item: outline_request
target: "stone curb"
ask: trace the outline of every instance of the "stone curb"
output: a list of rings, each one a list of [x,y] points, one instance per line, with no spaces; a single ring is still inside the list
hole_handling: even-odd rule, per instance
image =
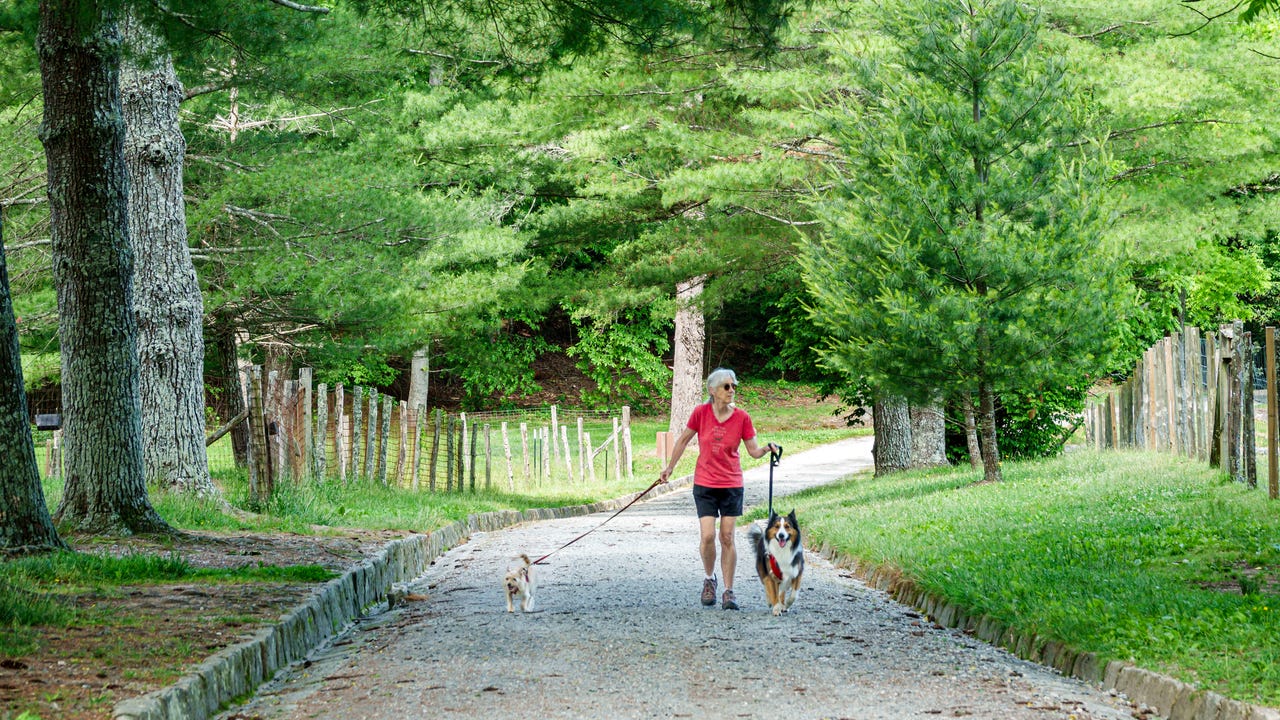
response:
[[[1147,706],[1168,720],[1280,720],[1280,710],[1229,699],[1215,692],[1201,690],[1168,676],[1138,667],[1129,662],[1111,661],[1104,666],[1096,654],[1077,650],[1061,642],[1050,640],[1010,627],[986,615],[976,616],[968,610],[919,588],[914,580],[903,575],[897,568],[864,564],[824,544],[815,550],[835,566],[852,572],[870,586],[885,592],[898,602],[918,609],[934,622],[943,627],[959,629],[993,645],[1003,647],[1020,658],[1052,668],[1063,674],[1121,694],[1133,701]]]
[[[248,695],[282,668],[305,658],[313,649],[363,615],[383,611],[391,585],[415,579],[444,552],[467,541],[473,533],[495,531],[525,522],[566,518],[619,509],[638,497],[638,492],[615,499],[582,505],[475,514],[425,535],[415,535],[389,542],[377,555],[346,571],[342,576],[326,583],[298,606],[283,615],[275,624],[255,632],[250,638],[213,654],[170,686],[116,703],[112,716],[115,720],[207,720],[235,698]],[[656,488],[649,494],[652,499],[692,484],[691,475],[673,480],[664,488]]]

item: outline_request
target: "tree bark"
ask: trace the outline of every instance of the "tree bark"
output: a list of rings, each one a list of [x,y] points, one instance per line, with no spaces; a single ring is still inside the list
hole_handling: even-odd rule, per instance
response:
[[[122,35],[131,52],[122,66],[120,83],[126,132],[124,149],[129,178],[129,226],[135,260],[133,309],[137,318],[144,461],[148,480],[168,489],[209,497],[220,494],[210,479],[205,441],[203,306],[199,284],[188,246],[183,187],[185,141],[178,124],[178,110],[183,91],[169,55],[161,51],[156,36],[129,13],[122,20]]]
[[[976,470],[980,465],[982,461],[980,445],[978,437],[972,394],[966,391],[961,398],[962,408],[964,415],[967,450],[971,467]]]
[[[0,211],[0,508],[0,554],[23,554],[67,548],[53,526],[43,493],[30,426],[20,356],[18,336],[8,280],[3,238],[3,213]]]
[[[912,462],[912,429],[910,408],[906,401],[897,397],[878,399],[873,406],[873,417],[874,440],[872,451],[876,477],[908,469]]]
[[[247,377],[242,380],[238,356],[235,330],[231,325],[216,321],[212,329],[213,355],[218,371],[218,377],[210,379],[220,390],[222,410],[225,417],[236,417],[247,411],[246,397]],[[247,467],[249,462],[250,438],[250,427],[246,422],[235,426],[231,431],[233,453],[237,467]]]
[[[429,377],[429,362],[428,347],[423,347],[413,353],[411,361],[410,386],[407,400],[410,410],[416,413],[419,408],[426,408],[428,401]]]
[[[119,90],[120,37],[114,20],[94,0],[41,0],[37,42],[45,110],[39,133],[46,152],[54,279],[57,292],[62,369],[66,483],[63,498],[53,520],[65,531],[100,533],[171,532],[148,501],[143,460],[136,322],[132,312],[132,255],[129,240],[127,177],[123,154],[124,128]]]
[[[1002,479],[1002,475],[998,445],[995,414],[995,393],[989,382],[982,382],[979,387],[979,417],[981,450],[984,472],[984,481],[997,482]]]
[[[700,276],[677,285],[677,299],[679,306],[675,319],[675,328],[673,348],[673,373],[671,411],[669,422],[669,431],[673,437],[683,431],[694,408],[702,399],[705,392],[703,370],[705,335],[704,316],[696,302],[703,289],[704,278]]]
[[[924,406],[910,405],[909,410],[911,429],[911,447],[910,468],[934,467],[947,464],[945,436],[945,416],[942,403],[937,402]]]

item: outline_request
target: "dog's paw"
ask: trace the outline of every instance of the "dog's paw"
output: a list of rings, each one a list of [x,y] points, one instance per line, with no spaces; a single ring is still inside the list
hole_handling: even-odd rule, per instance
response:
[[[780,605],[775,605],[772,609],[772,614],[775,616],[780,616],[785,610],[784,606]]]

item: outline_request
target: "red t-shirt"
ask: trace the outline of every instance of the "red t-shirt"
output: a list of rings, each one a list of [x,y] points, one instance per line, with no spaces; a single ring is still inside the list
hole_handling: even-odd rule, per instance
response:
[[[754,438],[756,434],[751,419],[745,411],[735,408],[729,418],[723,424],[717,420],[711,402],[696,406],[686,426],[697,433],[699,452],[695,469],[695,484],[715,488],[743,487],[743,475],[740,462],[739,447],[743,440]]]

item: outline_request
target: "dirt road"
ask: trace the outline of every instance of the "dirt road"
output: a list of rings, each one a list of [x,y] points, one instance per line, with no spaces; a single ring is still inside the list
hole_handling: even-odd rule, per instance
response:
[[[279,720],[297,718],[666,718],[913,718],[921,717],[1118,719],[1132,717],[1128,702],[950,630],[943,630],[810,552],[802,596],[789,614],[772,617],[751,567],[743,530],[739,530],[738,612],[699,605],[701,574],[692,501],[687,488],[635,506],[540,566],[538,612],[507,614],[500,580],[517,553],[539,556],[600,524],[609,514],[535,523],[477,536],[440,557],[409,590],[427,596],[366,620],[313,655],[308,662],[264,685],[254,698],[219,717]],[[869,437],[786,456],[775,472],[775,506],[786,511],[785,494],[871,467]],[[747,504],[765,503],[769,470],[763,466],[747,473]]]

